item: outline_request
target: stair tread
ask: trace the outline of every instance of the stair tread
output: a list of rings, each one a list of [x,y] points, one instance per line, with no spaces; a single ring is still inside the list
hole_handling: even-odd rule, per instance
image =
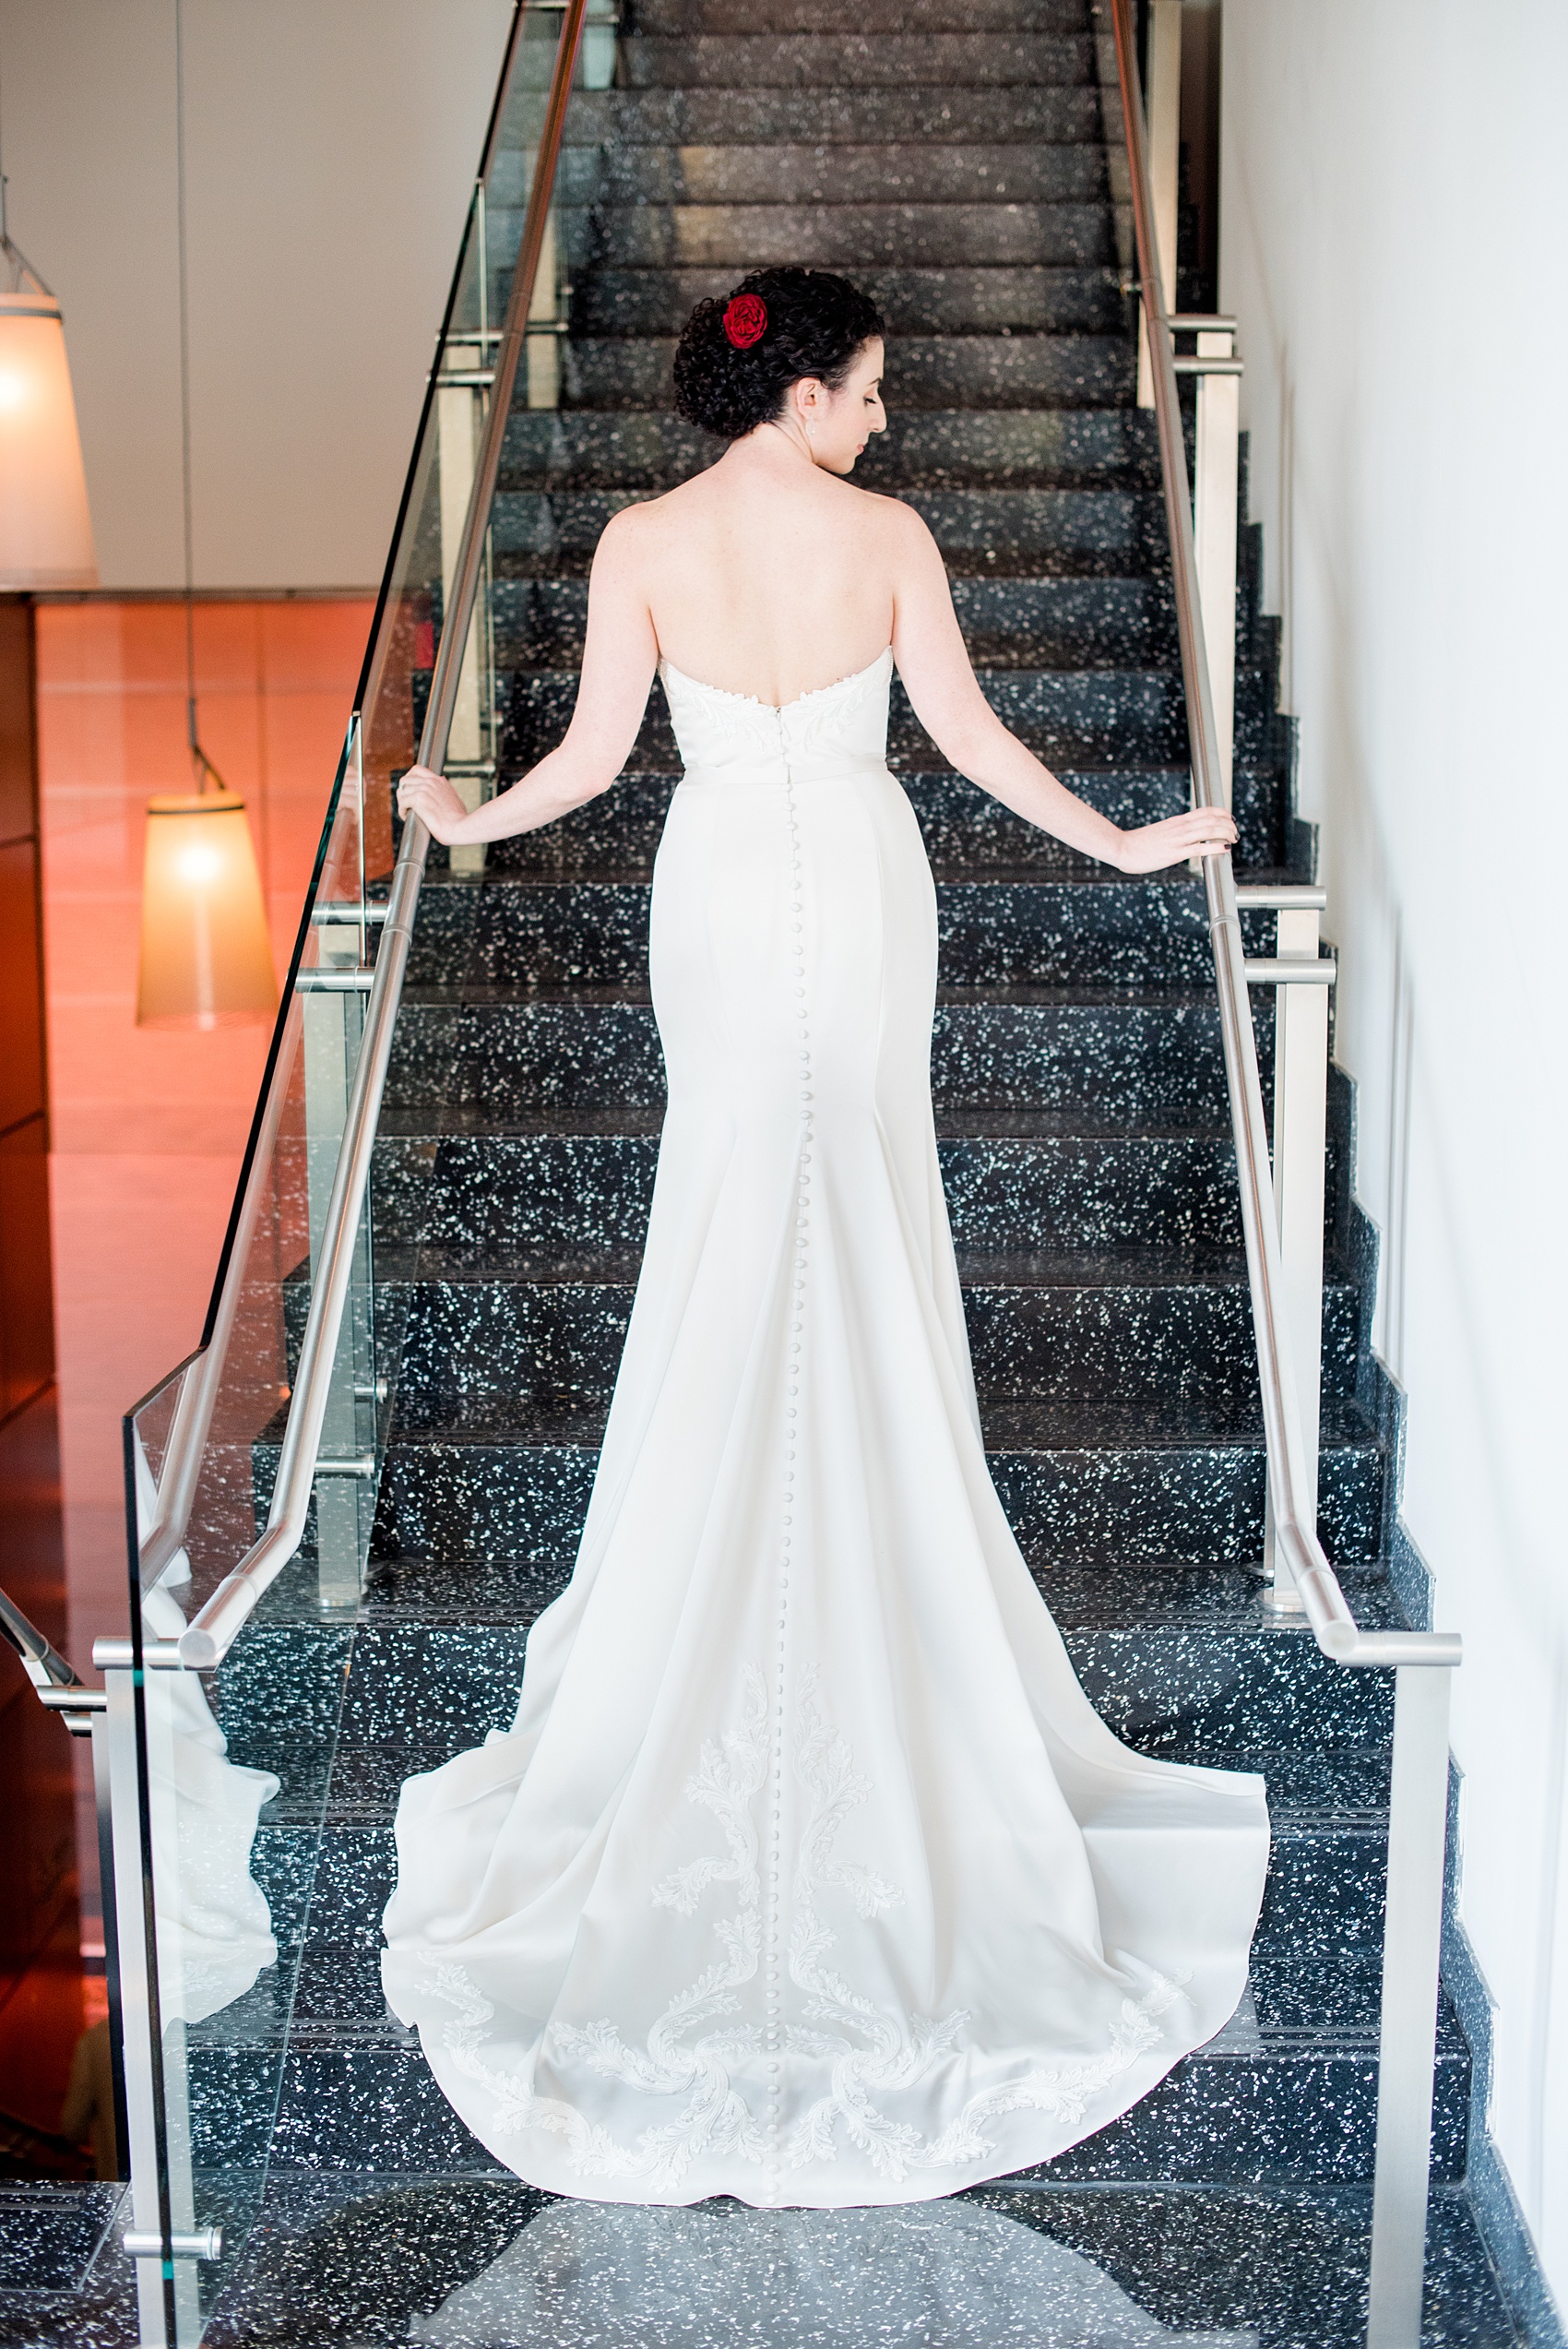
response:
[[[547,1103],[531,1112],[487,1102],[457,1100],[422,1107],[385,1106],[379,1130],[389,1137],[516,1139],[566,1136],[636,1139],[659,1134],[664,1119],[664,1103],[575,1104],[569,1110]],[[1229,1128],[1216,1119],[1185,1123],[1168,1117],[1156,1122],[1075,1108],[1058,1110],[1007,1107],[944,1110],[939,1103],[935,1122],[939,1140],[1043,1139],[1091,1142],[1163,1139],[1229,1139]]]
[[[1174,1738],[1158,1746],[1157,1758],[1204,1768],[1255,1772],[1265,1777],[1275,1833],[1307,1840],[1385,1837],[1388,1799],[1388,1747],[1254,1745]],[[395,1742],[366,1743],[344,1736],[332,1758],[328,1783],[315,1783],[267,1806],[263,1815],[264,1832],[313,1831],[322,1820],[333,1833],[389,1828],[401,1785],[410,1774],[434,1769],[473,1744],[477,1730],[460,1723],[445,1737],[423,1735],[408,1724]],[[537,1585],[509,1594],[486,1576],[477,1587],[445,1599],[445,1614],[407,1621],[417,1634],[461,1636],[466,1649],[465,1687],[474,1693],[484,1684],[472,1652],[489,1633],[505,1632],[515,1641],[501,1670],[507,1704],[521,1678],[521,1641],[545,1603]],[[367,1621],[384,1631],[397,1631],[402,1620],[394,1609],[378,1607],[374,1590],[366,1604]],[[1301,1633],[1268,1632],[1268,1638],[1305,1638]],[[562,1566],[552,1589],[563,1586],[568,1568]],[[1063,1636],[1075,1640],[1076,1628],[1067,1624]]]
[[[988,1452],[1039,1451],[1123,1452],[1201,1447],[1261,1449],[1263,1437],[1256,1395],[1170,1398],[1160,1404],[1120,1406],[1104,1399],[1084,1401],[981,1392],[979,1402]],[[420,1394],[400,1397],[392,1439],[394,1446],[420,1443],[598,1449],[602,1437],[609,1396],[587,1394]],[[1330,1398],[1323,1412],[1322,1446],[1372,1449],[1379,1444],[1376,1433],[1354,1400]]]
[[[1193,1287],[1203,1283],[1241,1288],[1247,1281],[1244,1260],[1235,1250],[1200,1244],[1190,1249],[1132,1246],[1126,1249],[992,1252],[963,1248],[956,1250],[960,1278],[966,1289],[1013,1287],[1025,1290]],[[377,1280],[391,1288],[422,1281],[485,1287],[562,1285],[632,1289],[640,1265],[641,1247],[541,1248],[507,1254],[500,1250],[479,1265],[464,1251],[438,1244],[388,1245],[377,1249]],[[1353,1286],[1354,1271],[1331,1258],[1324,1277],[1330,1286]],[[291,1276],[303,1289],[306,1278],[301,1270]]]
[[[962,1248],[956,1254],[965,1291],[1039,1293],[1126,1290],[1140,1293],[1170,1289],[1244,1288],[1249,1279],[1243,1252],[1212,1244],[1180,1249],[1154,1246],[1123,1249],[983,1252]],[[605,1272],[602,1258],[566,1255],[558,1263],[523,1273],[467,1267],[431,1272],[424,1259],[436,1252],[415,1248],[391,1251],[390,1265],[378,1262],[378,1280],[391,1288],[431,1279],[501,1288],[564,1285],[630,1294],[636,1270],[628,1263],[620,1275]],[[1356,1272],[1330,1253],[1324,1264],[1325,1288],[1353,1288]],[[303,1262],[287,1279],[303,1289],[308,1282],[308,1266]]]
[[[1289,1637],[1305,1636],[1301,1619],[1273,1616],[1266,1609],[1266,1585],[1254,1567],[1226,1562],[1110,1560],[1084,1563],[1062,1559],[1034,1569],[1036,1580],[1063,1632],[1202,1632]],[[417,1557],[374,1559],[360,1616],[366,1624],[500,1624],[530,1618],[544,1591],[561,1587],[571,1562],[481,1563]],[[1366,1628],[1408,1628],[1383,1561],[1343,1566],[1339,1570],[1355,1619]],[[308,1575],[299,1577],[306,1619],[312,1619]]]
[[[1237,2012],[1216,2036],[1183,2058],[1177,2074],[1186,2068],[1244,2064],[1260,2069],[1314,2069],[1325,2061],[1376,2056],[1380,1977],[1374,1967],[1364,1973],[1297,1984],[1263,1974],[1249,1982]],[[344,2012],[342,1997],[321,2012],[296,2006],[287,2033],[278,2021],[245,2001],[190,2031],[193,2049],[289,2044],[299,2051],[375,2051],[386,2057],[405,2057],[424,2075],[429,2096],[440,2100],[416,2037],[382,2005],[378,2013],[367,1998],[357,2010]],[[1468,2066],[1469,2051],[1450,2004],[1443,1997],[1438,2016],[1435,2052],[1439,2066]],[[1335,2011],[1313,2020],[1318,1998],[1338,2001]]]

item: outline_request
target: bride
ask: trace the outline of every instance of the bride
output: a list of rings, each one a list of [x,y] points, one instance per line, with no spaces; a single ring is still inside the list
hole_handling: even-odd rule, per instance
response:
[[[1087,1701],[988,1477],[934,1138],[928,1070],[937,960],[934,890],[914,813],[884,758],[893,668],[945,761],[1032,824],[1124,873],[1145,873],[1229,846],[1229,816],[1202,809],[1125,832],[1068,792],[992,714],[971,672],[934,541],[910,507],[849,482],[869,435],[884,430],[882,322],[869,299],[835,275],[780,268],[695,311],[674,359],[679,412],[730,443],[713,468],[611,520],[593,560],[580,690],[564,741],[519,782],[473,813],[428,769],[403,777],[399,805],[442,842],[492,841],[545,825],[612,787],[633,746],[657,669],[685,765],[656,861],[648,952],[669,1091],[645,1259],[573,1579],[532,1628],[514,1727],[402,1788],[383,1978],[452,2105],[497,2159],[539,2188],[610,2201],[829,2206],[918,2201],[1049,2160],[1123,2112],[1227,2021],[1243,1989],[1270,1842],[1261,1779],[1148,1760],[1119,1744]]]

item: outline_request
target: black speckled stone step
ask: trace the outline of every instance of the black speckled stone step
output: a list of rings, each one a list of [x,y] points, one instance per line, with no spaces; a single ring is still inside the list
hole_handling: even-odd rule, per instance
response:
[[[564,1255],[641,1250],[657,1149],[658,1114],[638,1120],[623,1114],[615,1132],[547,1130],[520,1136],[457,1135],[433,1140],[387,1138],[377,1147],[375,1210],[382,1246],[438,1251],[448,1264],[517,1272]],[[1025,1244],[1044,1253],[1241,1245],[1231,1140],[1229,1132],[989,1135],[944,1139],[939,1148],[957,1246],[997,1255]]]
[[[1009,329],[1098,334],[1112,333],[1123,326],[1126,306],[1117,269],[1111,267],[1022,265],[961,266],[937,269],[912,264],[868,268],[855,273],[895,334],[999,333]],[[697,301],[727,295],[738,274],[733,268],[597,268],[575,292],[572,310],[573,331],[593,335],[677,334]]]
[[[938,1008],[931,1074],[938,1114],[949,1124],[965,1112],[1082,1113],[1102,1130],[1121,1125],[1222,1127],[1227,1114],[1217,1009],[1211,996],[1198,989],[1134,997],[1123,993],[948,1003]],[[659,1109],[665,1097],[662,1060],[650,1007],[637,1003],[487,1000],[459,1006],[412,1000],[400,1013],[381,1130],[399,1134],[534,1127],[615,1105]],[[1271,1021],[1257,1040],[1265,1088],[1271,1078]]]
[[[790,34],[750,32],[643,37],[625,43],[621,52],[625,88],[737,90],[819,89],[827,90],[1017,88],[1032,89],[1092,85],[1097,72],[1093,39],[1087,36],[993,32],[880,32],[870,37],[839,31]]]
[[[968,408],[996,413],[1016,408],[1129,406],[1135,380],[1124,337],[1103,334],[1050,334],[1020,331],[1009,334],[979,333],[944,338],[909,334],[887,338],[885,383],[890,413]],[[672,335],[568,340],[562,346],[563,378],[572,411],[669,408],[671,399]]]
[[[991,2349],[997,2291],[1017,2295],[1046,2261],[1066,2252],[1126,2296],[1145,2327],[1158,2323],[1176,2341],[1198,2331],[1269,2343],[1271,2349],[1360,2349],[1364,2339],[1372,2188],[1298,2180],[1287,2185],[997,2185],[966,2197],[953,2217],[991,2229],[985,2274],[944,2275],[951,2349]],[[558,2262],[563,2212],[513,2176],[301,2172],[273,2167],[252,2242],[221,2282],[205,2338],[210,2349],[319,2349],[320,2342],[410,2342],[432,2331],[431,2309],[489,2272],[505,2253],[529,2265],[529,2226],[536,2221]],[[618,2258],[612,2275],[657,2276],[642,2331],[653,2343],[671,2275],[680,2275],[684,2308],[699,2298],[712,2320],[692,2349],[732,2349],[754,2317],[760,2264],[774,2253],[778,2221],[740,2214],[736,2229],[683,2212],[625,2207],[587,2218],[589,2241]],[[1471,2349],[1516,2349],[1517,2341],[1463,2187],[1437,2184],[1429,2220],[1425,2341]],[[826,2309],[840,2286],[849,2306],[865,2290],[864,2263],[887,2257],[880,2212],[789,2221]],[[113,2295],[96,2269],[81,2331],[48,2335],[64,2349],[104,2349],[134,2336],[129,2262]],[[622,2319],[625,2299],[589,2288],[583,2303],[569,2299],[574,2340],[617,2338],[600,2328]],[[24,2300],[0,2302],[21,2339],[36,2315]],[[1068,2336],[1054,2325],[1038,2335],[1039,2349],[1053,2349]],[[533,2249],[532,2270],[561,2276]],[[81,2187],[73,2195],[105,2198],[112,2189]],[[125,2332],[107,2330],[123,2307]]]
[[[1101,130],[1105,111],[1100,91],[1086,81],[1068,85],[968,87],[636,87],[576,94],[569,134],[578,144],[700,146],[755,142],[836,146],[889,142],[964,146],[976,142],[1036,146],[1085,141],[1107,149]]]
[[[856,472],[870,487],[934,491],[949,483],[1015,486],[1065,482],[1137,485],[1151,495],[1158,483],[1146,419],[1134,408],[1004,410],[981,417],[964,411],[920,411],[890,419],[887,431],[873,439]],[[723,445],[667,413],[628,411],[513,411],[503,447],[501,483],[505,491],[626,488],[661,492],[718,459]]]
[[[1051,1425],[1051,1405],[1029,1397],[981,1396],[991,1472],[1024,1553],[1036,1562],[1092,1557],[1251,1561],[1262,1555],[1265,1474],[1261,1433],[1243,1428],[1226,1436],[1223,1411],[1193,1405],[1183,1428],[1172,1425],[1173,1402],[1125,1413],[1119,1430],[1099,1425],[1100,1406],[1087,1403]],[[387,1544],[441,1558],[545,1558],[572,1554],[579,1535],[603,1425],[603,1402],[567,1396],[536,1403],[519,1398],[405,1404],[383,1473],[379,1520]],[[1374,1435],[1356,1426],[1350,1407],[1330,1403],[1320,1461],[1320,1530],[1332,1556],[1371,1560],[1383,1546],[1385,1458]],[[1336,1441],[1335,1410],[1350,1414],[1345,1437]]]
[[[1120,751],[1146,764],[1165,764],[1176,757],[1185,733],[1180,676],[1166,670],[1109,668],[982,670],[976,673],[987,698],[1002,720],[1053,768],[1104,762]],[[521,671],[513,674],[507,697],[503,759],[508,771],[522,771],[561,741],[577,693],[575,672]],[[913,715],[900,681],[895,681],[891,700],[887,751],[891,761],[929,769],[940,755]],[[632,756],[640,767],[678,769],[680,760],[661,691],[653,694]]]
[[[196,2028],[196,2043],[208,2048],[273,2048],[292,2027],[295,2042],[339,2036],[385,2045],[404,2044],[404,2035],[386,2009],[379,1979],[380,1919],[397,1879],[390,1818],[328,1824],[325,1831],[263,1827],[255,1873],[267,1893],[280,1943],[279,1962],[263,1974],[244,2002]],[[1334,2037],[1374,2045],[1384,1883],[1377,1818],[1327,1817],[1277,1825],[1247,2006],[1228,2036],[1277,2057]],[[1334,1916],[1338,1931],[1322,1947],[1302,1946],[1302,1915]],[[439,1766],[441,1744],[408,1755],[410,1768]],[[350,1781],[356,1791],[363,1783],[353,1766],[362,1749],[344,1748]],[[1325,2031],[1323,2017],[1338,2007],[1342,2020]]]
[[[949,989],[1020,985],[1202,989],[1213,974],[1200,883],[1182,876],[942,880],[937,890],[940,980]],[[591,986],[646,985],[648,887],[642,879],[538,879],[497,875],[479,888],[430,889],[422,897],[409,974],[412,984],[551,992]]]
[[[1247,2012],[1218,2041],[1187,2058],[1132,2113],[1039,2172],[1019,2173],[1019,2180],[1150,2182],[1171,2177],[1225,2183],[1350,2182],[1370,2178],[1375,2117],[1376,2049],[1364,2031],[1269,2033]],[[362,2030],[329,2017],[318,2037],[303,2016],[279,2069],[274,2049],[251,2045],[194,2048],[191,2066],[197,2162],[255,2160],[270,2140],[274,2169],[358,2172],[392,2168],[457,2176],[501,2168],[468,2133],[435,2086],[415,2040],[389,2021]],[[1439,2041],[1432,2168],[1440,2182],[1462,2175],[1469,2064],[1463,2040],[1446,2010]]]
[[[609,204],[662,208],[666,211],[693,205],[828,206],[899,203],[1003,206],[1048,203],[1108,204],[1111,194],[1104,149],[1089,143],[935,146],[885,142],[863,147],[725,142],[708,146],[616,145],[605,153],[592,197]]]
[[[1155,490],[1100,487],[909,488],[906,499],[931,529],[949,566],[959,577],[996,575],[1121,577],[1163,573],[1157,529],[1161,510]],[[612,515],[653,491],[625,489],[561,492],[528,488],[498,494],[493,515],[497,563],[501,577],[586,576],[592,552]]]
[[[495,876],[585,878],[631,873],[647,879],[676,776],[671,771],[631,769],[612,791],[552,828],[494,844],[485,883],[458,882],[458,890],[474,896]],[[907,765],[898,770],[920,820],[928,851],[940,880],[1020,876],[1104,876],[1107,869],[1029,828],[998,803],[950,771]],[[1128,826],[1175,815],[1190,803],[1190,780],[1182,767],[1075,767],[1063,760],[1055,769],[1066,785],[1116,822]],[[1241,865],[1246,869],[1281,867],[1281,783],[1277,770],[1243,766],[1235,776],[1235,805],[1241,834]],[[449,884],[438,853],[424,894],[434,900]],[[1266,952],[1266,931],[1249,917],[1248,932]],[[1257,1000],[1253,1014],[1265,1028],[1271,1015],[1265,997]],[[440,983],[439,972],[413,982],[413,992]]]
[[[575,266],[589,248],[609,265],[622,268],[727,268],[732,272],[799,263],[862,274],[874,267],[1048,266],[1069,267],[1116,266],[1126,237],[1108,203],[1065,201],[896,201],[691,203],[652,207],[639,201],[600,204],[593,212],[591,231],[566,217],[562,232]]]
[[[1161,1259],[1154,1250],[1129,1250],[1113,1257],[985,1260],[985,1277],[966,1280],[965,1301],[977,1382],[987,1396],[1031,1396],[1062,1405],[1113,1401],[1152,1415],[1249,1398],[1256,1375],[1244,1267],[1231,1258],[1204,1278],[1186,1255]],[[612,1281],[502,1281],[481,1277],[417,1280],[407,1294],[398,1393],[404,1418],[418,1398],[607,1396],[613,1384],[631,1303],[631,1284]],[[1350,1281],[1331,1278],[1324,1292],[1324,1383],[1331,1399],[1352,1399],[1360,1367],[1359,1297]]]
[[[1202,2113],[1221,2107],[1224,2152],[1210,2147],[1198,2175],[1322,2176],[1324,2146],[1340,2131],[1327,2175],[1367,2176],[1382,1909],[1381,1819],[1375,1805],[1304,1812],[1274,1794],[1276,1770],[1288,1791],[1289,1759],[1233,1743],[1189,1740],[1189,1750],[1223,1766],[1264,1766],[1277,1816],[1269,1880],[1248,1991],[1232,2022],[1132,2116],[1051,2166],[1051,2174],[1115,2178],[1163,2176]],[[243,2003],[192,2033],[193,2115],[198,2154],[264,2155],[278,2099],[274,2160],[327,2168],[385,2159],[374,2131],[394,2117],[408,2131],[421,2166],[461,2152],[465,2136],[431,2081],[414,2039],[386,2013],[379,1986],[379,1917],[396,1880],[390,1830],[383,1818],[313,1830],[264,1827],[255,1860],[279,1929],[280,1961]],[[488,1643],[492,1681],[481,1690],[447,1640],[433,1635],[419,1649],[361,1633],[341,1760],[350,1806],[363,1811],[362,1758],[384,1754],[393,1721],[368,1695],[356,1708],[353,1683],[364,1661],[423,1699],[433,1735],[406,1763],[430,1768],[485,1725],[505,1727],[513,1701],[520,1634]],[[1446,2008],[1440,2021],[1437,2151],[1444,2175],[1462,2154],[1468,2057]],[[330,2112],[311,2113],[315,2083],[337,2081]],[[1376,1788],[1380,1754],[1363,1747],[1362,1776]],[[1297,2127],[1279,2127],[1287,2097],[1300,2102]],[[379,2116],[355,2088],[374,2081]],[[230,1735],[244,1747],[246,1723],[233,1719]]]
[[[858,0],[854,18],[859,34],[987,33],[1082,35],[1093,30],[1093,12],[1087,0]],[[837,34],[843,30],[844,11],[839,0],[638,0],[638,33],[664,37],[758,32]]]
[[[1089,661],[1174,669],[1177,657],[1173,614],[1166,581],[1137,573],[1118,577],[962,577],[953,583],[955,607],[972,659],[989,667],[1071,667]],[[498,665],[504,670],[573,667],[580,661],[586,626],[587,579],[547,576],[505,578],[496,582],[493,619]],[[1021,828],[1016,836],[1049,854],[1052,843]]]

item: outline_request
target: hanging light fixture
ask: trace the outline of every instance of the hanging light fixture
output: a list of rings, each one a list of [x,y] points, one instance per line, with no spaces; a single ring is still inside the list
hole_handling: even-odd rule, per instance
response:
[[[230,791],[199,742],[196,682],[182,0],[175,0],[176,117],[187,734],[195,792],[153,798],[148,808],[137,1023],[143,1026],[209,1029],[272,1018],[278,996],[260,878],[243,797]]]
[[[0,170],[0,259],[6,282],[0,282],[0,590],[28,591],[95,587],[98,578],[87,491],[59,301],[10,237],[6,221],[5,173]]]

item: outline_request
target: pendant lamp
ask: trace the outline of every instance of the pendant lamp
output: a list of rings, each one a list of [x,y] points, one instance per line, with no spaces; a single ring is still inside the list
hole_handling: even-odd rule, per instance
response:
[[[277,991],[259,874],[243,798],[222,787],[195,793],[157,796],[148,805],[137,1024],[155,1028],[187,1027],[206,1030],[270,1018],[277,1006]]]
[[[6,218],[4,173],[0,173],[0,590],[26,591],[93,588],[98,576],[84,471],[59,302],[9,236]]]
[[[175,0],[176,111],[182,423],[188,745],[195,792],[154,797],[148,806],[137,1021],[141,1027],[208,1029],[272,1019],[278,996],[260,876],[243,797],[229,791],[198,739],[196,674],[184,161],[182,5]]]

